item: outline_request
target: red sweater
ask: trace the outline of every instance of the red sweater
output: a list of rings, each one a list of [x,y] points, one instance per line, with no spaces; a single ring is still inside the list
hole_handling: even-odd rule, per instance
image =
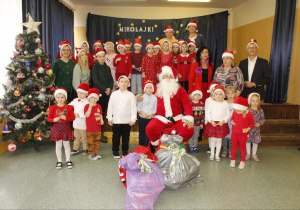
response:
[[[196,70],[199,66],[198,62],[193,62],[191,65],[190,69],[189,78],[189,93],[190,95],[193,89],[193,86],[196,85],[201,87],[202,85],[202,73],[196,73]],[[208,65],[208,83],[209,85],[212,81],[213,73],[214,64],[212,62],[211,65]]]
[[[117,54],[114,59],[113,65],[116,67],[116,74],[120,74],[129,75],[127,74],[132,73],[132,67],[131,62],[130,55],[126,54],[125,55],[119,54]],[[116,62],[114,61],[118,58],[121,58],[121,61],[118,61],[116,65]]]
[[[253,115],[249,110],[248,113],[247,113],[245,118],[243,115],[244,114],[238,114],[234,111],[232,115],[231,121],[232,123],[232,121],[236,123],[236,125],[232,125],[232,132],[238,134],[249,134],[247,133],[243,133],[243,129],[250,127],[250,131],[254,126],[255,124]]]
[[[191,62],[191,58],[189,54],[185,55],[181,55],[181,53],[177,58],[177,70],[180,75],[182,75],[182,78],[179,78],[178,81],[187,81],[189,80],[190,70]]]
[[[130,55],[131,61],[131,65],[135,65],[135,67],[140,69],[142,65],[142,59],[145,54],[146,53],[141,52],[139,53],[131,52]],[[140,74],[143,72],[139,71],[138,71],[134,69],[132,69],[132,74]]]
[[[68,122],[73,121],[75,120],[75,116],[73,110],[73,106],[67,105],[66,105],[62,107],[56,106],[58,105],[52,105],[54,106],[49,106],[49,113],[47,119],[48,122],[53,123],[54,123],[54,118],[58,117],[62,115],[64,115],[66,116],[66,120],[61,119],[61,120],[57,122]]]

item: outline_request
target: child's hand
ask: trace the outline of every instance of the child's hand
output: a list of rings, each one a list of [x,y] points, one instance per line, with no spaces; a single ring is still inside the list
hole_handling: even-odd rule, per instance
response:
[[[193,122],[189,121],[187,121],[183,124],[189,127],[187,128],[192,128],[194,126]]]
[[[159,73],[157,73],[157,78],[159,78]]]
[[[105,120],[101,119],[101,125],[104,125],[104,121]]]
[[[147,114],[146,114],[143,112],[141,113],[143,118],[147,119],[148,118]]]
[[[131,79],[131,73],[129,73],[128,78],[129,79]]]
[[[116,63],[120,61],[121,61],[121,57],[117,58],[115,61]]]
[[[155,114],[153,113],[151,113],[148,117],[148,119],[152,119]]]
[[[76,115],[74,116],[79,118],[80,116],[81,115],[77,113],[73,113]]]
[[[54,118],[54,120],[52,121],[56,122],[60,121],[61,117],[61,116]]]
[[[111,126],[113,126],[113,121],[108,121],[108,124]]]
[[[131,126],[135,125],[135,122],[132,122],[132,121],[128,124]]]
[[[260,123],[256,123],[255,126],[256,127],[260,127]]]
[[[96,102],[91,102],[88,104],[92,107],[96,106]]]
[[[61,115],[61,119],[66,120],[66,116],[65,115]]]
[[[243,129],[243,133],[248,133],[250,130],[249,126],[248,128]]]
[[[203,125],[200,125],[200,129],[203,129]]]
[[[232,120],[229,122],[233,125],[236,125],[236,123]]]
[[[182,75],[178,73],[178,78],[182,78]]]
[[[135,65],[132,65],[132,69],[135,69]]]
[[[105,92],[107,94],[105,95],[110,95],[111,89],[109,88],[107,88]]]
[[[142,102],[143,101],[143,97],[142,94],[139,94],[137,97],[137,102]]]
[[[214,126],[212,127],[216,127],[218,125],[213,121],[209,122]]]
[[[146,77],[144,72],[143,74],[142,72],[142,78],[145,78]]]
[[[224,126],[222,125],[226,122],[223,120],[219,122],[219,126]]]

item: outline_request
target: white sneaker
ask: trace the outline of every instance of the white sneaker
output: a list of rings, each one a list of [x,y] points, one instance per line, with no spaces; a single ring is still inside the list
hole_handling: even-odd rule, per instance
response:
[[[100,153],[96,153],[96,157],[99,159],[101,159],[101,157]]]
[[[220,157],[218,156],[216,156],[216,161],[220,161]]]
[[[249,155],[251,154],[246,154],[245,160],[249,160],[251,156]]]
[[[245,167],[245,162],[243,161],[241,161],[238,168],[240,169],[244,169]]]
[[[234,168],[235,166],[235,160],[231,160],[230,165],[230,167]]]
[[[94,154],[90,155],[89,154],[89,159],[94,160],[98,160],[98,157]]]
[[[210,160],[214,160],[214,156],[212,154],[209,158]]]

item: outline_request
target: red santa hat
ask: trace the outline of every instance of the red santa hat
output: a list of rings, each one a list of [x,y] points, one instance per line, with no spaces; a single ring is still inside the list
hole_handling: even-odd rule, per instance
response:
[[[249,43],[247,45],[246,50],[250,44],[254,44],[258,47],[256,48],[259,48],[256,40],[255,39],[251,39]]]
[[[196,32],[198,32],[198,25],[196,21],[194,20],[193,20],[189,22],[187,26],[187,27],[192,26],[194,26],[196,28]]]
[[[180,46],[178,42],[172,42],[172,47],[175,45]]]
[[[68,45],[71,49],[71,45],[69,41],[68,40],[65,40],[61,41],[61,42],[59,46],[60,49],[64,48],[63,47],[63,46]]]
[[[153,43],[147,43],[145,47],[145,50],[147,50],[147,48],[151,46],[154,47]]]
[[[165,41],[166,42],[167,42],[169,46],[169,53],[171,50],[171,46],[169,41],[168,40],[164,40],[161,44],[162,47]]]
[[[78,92],[80,92],[88,94],[89,86],[87,83],[82,83],[78,86],[77,91]]]
[[[225,98],[225,90],[223,86],[217,85],[216,84],[213,94],[214,94],[219,91],[219,92],[223,92],[222,93]]]
[[[55,98],[57,94],[63,94],[67,100],[67,89],[63,88],[57,88],[54,93]]]
[[[164,30],[164,32],[171,31],[173,31],[174,33],[174,31],[171,25],[167,25]]]
[[[175,79],[177,78],[177,74],[178,74],[177,70],[172,66],[171,67],[169,66],[164,66],[160,69],[163,71],[159,74],[159,81],[162,81],[164,75],[172,75],[174,78]]]
[[[144,85],[143,90],[144,88],[144,92],[146,92],[146,87],[148,86],[152,86],[153,91],[154,93],[154,84],[151,80],[147,80]]]
[[[125,48],[125,46],[122,40],[119,40],[117,43],[116,41],[117,47],[121,47]]]
[[[97,57],[97,55],[102,53],[105,54],[104,50],[100,48],[98,48],[95,53],[93,57]]]
[[[158,42],[154,42],[153,46],[155,47],[153,48],[157,48],[161,49],[161,47],[159,43]]]
[[[104,48],[106,51],[106,45],[109,43],[113,45],[114,48],[114,43],[110,41],[109,41],[104,44]]]
[[[135,47],[136,45],[142,47],[142,44],[141,39],[137,38],[136,37],[134,44]]]
[[[230,58],[234,59],[233,52],[233,51],[226,50],[222,55],[222,60],[224,56],[225,57],[232,57]]]
[[[250,101],[252,96],[256,95],[258,97],[258,101],[260,101],[260,94],[255,92],[251,93],[247,96],[247,98],[248,103],[250,106]]]
[[[178,42],[180,45],[184,42],[187,42],[185,40],[181,39],[180,38]]]
[[[196,43],[190,40],[188,42],[188,46],[194,46],[195,48],[194,52],[198,51],[197,50],[197,46]]]
[[[246,111],[248,107],[248,103],[247,99],[246,99],[242,97],[236,97],[233,102],[233,109],[244,111]]]
[[[215,82],[210,83],[208,88],[207,93],[209,93],[213,91],[213,87],[214,89],[216,85],[219,85],[219,83],[215,81]]]
[[[101,44],[99,45],[103,46],[103,42],[102,44],[101,40],[97,40],[93,45],[93,47],[98,44]]]
[[[80,45],[80,48],[82,48],[82,45],[85,43],[89,49],[89,45],[87,41],[82,41]]]
[[[125,47],[131,47],[131,44],[130,39],[124,39],[124,43]]]
[[[130,87],[130,81],[126,75],[121,75],[118,79],[117,83],[118,82],[119,82],[121,78],[123,78],[127,79],[129,83],[128,87]]]
[[[75,48],[77,56],[78,57],[81,52],[86,50],[82,48]]]
[[[203,97],[203,94],[200,87],[199,86],[195,86],[193,89],[193,90],[191,94],[191,99],[193,99],[193,97],[195,94],[199,94],[201,98],[200,99],[204,98]]]
[[[91,99],[89,98],[94,97],[98,100],[100,99],[98,98],[102,96],[101,95],[98,89],[96,88],[91,88],[89,89],[88,90],[88,99]]]

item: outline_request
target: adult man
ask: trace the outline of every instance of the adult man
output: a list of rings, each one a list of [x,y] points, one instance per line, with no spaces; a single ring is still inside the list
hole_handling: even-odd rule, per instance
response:
[[[167,25],[164,30],[164,32],[166,36],[166,37],[159,40],[159,44],[162,45],[163,41],[165,41],[165,40],[169,41],[171,47],[173,42],[178,42],[178,40],[174,38],[176,37],[172,36],[174,35],[174,31],[171,25]]]
[[[152,144],[153,145],[158,145],[160,139],[165,128],[173,128],[178,132],[177,134],[183,137],[183,142],[188,141],[192,136],[194,132],[193,124],[194,120],[192,108],[188,95],[184,88],[180,86],[178,82],[175,79],[177,75],[176,70],[172,67],[164,66],[160,75],[159,76],[160,83],[157,86],[157,90],[156,94],[157,98],[157,111],[155,116],[149,123],[146,128],[146,133]]]
[[[242,93],[241,96],[245,98],[251,93],[255,92],[260,94],[261,99],[262,101],[265,97],[265,93],[264,86],[270,82],[271,78],[269,66],[267,60],[257,57],[258,47],[257,41],[253,39],[251,39],[246,48],[247,52],[249,56],[247,59],[241,61],[239,67],[241,70],[243,74],[244,78],[244,88]]]

